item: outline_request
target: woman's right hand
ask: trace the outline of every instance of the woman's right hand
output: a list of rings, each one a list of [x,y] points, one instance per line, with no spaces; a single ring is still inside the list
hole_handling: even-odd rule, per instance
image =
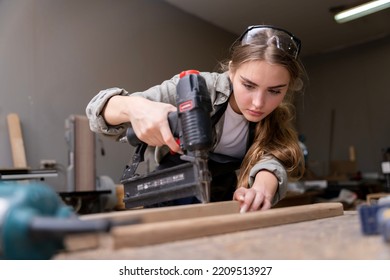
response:
[[[175,139],[170,129],[168,121],[168,114],[177,110],[175,106],[167,103],[155,102],[142,97],[134,96],[113,96],[108,102],[104,110],[104,117],[107,123],[114,125],[130,121],[135,133],[140,140],[151,146],[159,146],[166,145],[174,152],[180,152],[180,148]]]

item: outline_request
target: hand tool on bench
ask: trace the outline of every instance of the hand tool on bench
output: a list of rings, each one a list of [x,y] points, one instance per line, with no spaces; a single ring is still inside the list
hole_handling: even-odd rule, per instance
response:
[[[387,196],[383,196],[374,204],[363,204],[358,207],[359,218],[361,227],[361,230],[364,235],[382,235],[385,242],[390,242],[390,196],[388,193]]]
[[[195,70],[190,70],[181,72],[177,88],[177,94],[176,98],[177,108],[177,112],[169,113],[168,118],[170,128],[174,136],[178,138],[184,154],[180,157],[185,163],[161,170],[157,170],[145,175],[140,175],[135,173],[139,163],[143,161],[147,144],[139,140],[131,127],[127,130],[126,136],[121,139],[121,142],[127,142],[136,147],[131,163],[124,170],[121,182],[124,186],[124,202],[126,208],[131,208],[159,203],[177,199],[195,196],[200,202],[205,203],[209,202],[210,198],[210,187],[211,177],[208,167],[208,152],[212,143],[212,135],[210,115],[212,108],[210,96],[204,78]]]
[[[5,182],[0,182],[0,259],[49,259],[56,253],[61,250],[66,249],[63,241],[66,236],[75,234],[101,232],[107,232],[117,224],[107,219],[97,219],[93,221],[82,221],[74,213],[72,208],[64,204],[57,193],[48,186],[42,183],[35,183],[23,184],[7,181]],[[128,219],[125,224],[130,224],[136,222],[134,219]]]

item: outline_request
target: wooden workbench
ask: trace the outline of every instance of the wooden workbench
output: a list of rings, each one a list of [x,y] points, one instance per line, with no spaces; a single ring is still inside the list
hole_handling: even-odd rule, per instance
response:
[[[344,215],[333,217],[256,229],[185,240],[138,247],[131,247],[113,250],[110,246],[102,246],[97,249],[62,253],[56,255],[53,259],[68,259],[79,260],[84,259],[121,260],[125,259],[146,260],[173,260],[177,259],[186,260],[238,260],[249,259],[288,260],[327,260],[331,259],[340,260],[363,260],[390,259],[390,245],[382,240],[381,236],[364,236],[361,232],[359,218],[356,211],[345,211]],[[104,236],[100,242],[104,245]]]

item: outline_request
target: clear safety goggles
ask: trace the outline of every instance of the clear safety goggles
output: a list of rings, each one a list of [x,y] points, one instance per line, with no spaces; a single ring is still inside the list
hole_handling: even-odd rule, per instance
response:
[[[265,25],[255,25],[253,26],[249,26],[246,31],[242,34],[236,42],[240,42],[242,46],[243,45],[254,44],[258,44],[258,39],[257,39],[260,35],[268,30],[279,31],[277,35],[275,35],[268,39],[267,44],[273,43],[278,49],[282,50],[296,59],[298,57],[301,47],[301,40],[288,31],[277,27]]]

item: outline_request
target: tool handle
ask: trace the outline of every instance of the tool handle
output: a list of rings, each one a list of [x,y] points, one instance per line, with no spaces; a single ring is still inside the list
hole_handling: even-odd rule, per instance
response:
[[[37,238],[43,238],[58,237],[60,238],[66,235],[96,232],[108,232],[111,227],[110,221],[106,220],[100,220],[86,221],[80,220],[76,218],[68,218],[48,217],[34,217],[31,221],[29,228],[30,237]]]
[[[177,112],[170,112],[168,115],[168,123],[173,135],[176,137],[180,136],[179,135],[178,115]],[[133,146],[137,146],[143,142],[136,136],[136,135],[133,128],[129,127],[126,132],[126,136],[121,139],[121,141],[126,142]]]

